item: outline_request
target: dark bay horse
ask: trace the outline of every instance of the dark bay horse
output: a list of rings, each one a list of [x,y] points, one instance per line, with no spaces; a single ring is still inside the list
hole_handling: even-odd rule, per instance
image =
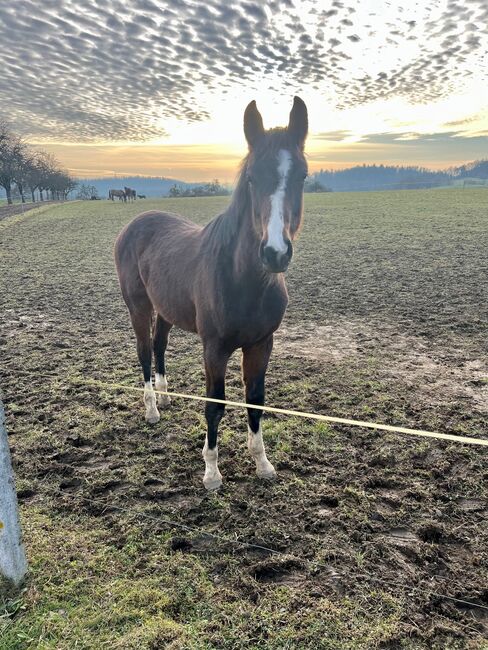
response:
[[[114,198],[117,197],[121,200],[126,201],[126,195],[124,190],[114,189],[110,189],[108,195],[109,200],[110,200],[114,201]]]
[[[273,344],[273,334],[281,323],[288,301],[284,275],[292,256],[292,241],[299,229],[303,211],[303,187],[307,172],[304,148],[308,127],[307,109],[303,101],[295,96],[287,127],[265,130],[261,116],[254,101],[247,106],[244,116],[244,132],[249,146],[231,202],[226,211],[202,228],[183,217],[168,213],[151,211],[140,214],[122,230],[115,243],[115,258],[122,294],[127,305],[137,341],[137,349],[144,376],[146,420],[154,424],[160,417],[151,378],[152,350],[155,357],[155,390],[167,390],[165,355],[170,330],[173,325],[200,335],[203,345],[207,397],[225,399],[225,374],[229,358],[236,349],[242,348],[242,366],[247,404],[264,405],[265,375]],[[207,402],[205,409],[207,432],[203,453],[205,464],[204,484],[207,489],[217,489],[223,481],[218,468],[217,434],[219,422],[224,414],[224,405]],[[261,419],[262,411],[248,408],[248,447],[255,460],[258,477],[273,478],[276,470],[267,458],[262,437]],[[167,406],[170,400],[166,394],[159,398],[159,406]]]
[[[133,200],[136,200],[136,191],[128,187],[125,187],[124,185],[124,191],[126,199],[130,201],[129,202]]]

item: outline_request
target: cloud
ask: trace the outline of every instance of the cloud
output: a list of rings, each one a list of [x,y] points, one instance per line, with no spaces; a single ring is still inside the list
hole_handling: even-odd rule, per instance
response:
[[[485,157],[488,150],[488,140],[487,133],[480,132],[467,137],[460,131],[451,131],[449,132],[439,132],[422,134],[409,132],[393,134],[389,133],[370,134],[362,137],[357,146],[381,145],[381,150],[388,155],[390,148],[397,151],[402,151],[404,156],[410,158],[413,154],[418,156],[449,160],[454,154],[462,160]]]
[[[333,1],[325,10],[320,0],[313,0],[309,11],[291,0],[235,0],[198,3],[190,0],[83,0],[4,0],[0,5],[0,92],[2,107],[16,127],[29,137],[75,142],[120,141],[143,141],[163,136],[169,119],[188,125],[209,120],[208,95],[221,95],[245,88],[251,93],[277,87],[283,95],[312,89],[341,110],[382,99],[403,98],[415,104],[446,97],[483,69],[483,57],[488,47],[486,0],[472,0],[466,5],[449,0],[445,7],[423,0],[414,9],[391,2],[381,15],[371,11],[363,0]]]
[[[318,149],[308,155],[309,162],[313,168],[327,168],[331,167],[366,163],[399,164],[413,164],[436,168],[446,168],[451,165],[458,165],[470,160],[486,158],[486,153],[488,149],[488,132],[481,132],[465,138],[459,130],[445,133],[438,132],[423,134],[408,132],[394,134],[388,133],[373,133],[364,135],[359,141],[342,143],[337,142],[337,146],[332,145],[328,147],[326,151]]]
[[[478,118],[478,116],[474,115],[476,116],[470,116],[463,119],[456,120],[444,123],[444,125],[442,126],[449,127],[457,127],[466,125],[475,122]]]
[[[342,141],[347,138],[351,136],[351,132],[347,130],[337,130],[335,131],[323,132],[316,135],[315,139],[328,141],[332,142],[333,141]]]
[[[437,142],[448,142],[453,138],[464,137],[461,131],[452,131],[448,132],[441,132],[422,134],[414,132],[386,133],[378,133],[368,134],[361,137],[361,142],[379,144],[385,145],[390,144],[396,144],[400,143],[409,146],[417,146],[421,144]]]

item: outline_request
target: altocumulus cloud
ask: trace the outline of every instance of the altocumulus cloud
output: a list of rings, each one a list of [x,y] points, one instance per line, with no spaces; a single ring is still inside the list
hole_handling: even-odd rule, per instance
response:
[[[197,2],[183,0],[46,0],[4,0],[0,4],[0,94],[3,113],[28,137],[76,142],[105,141],[142,141],[166,135],[162,125],[167,118],[176,118],[188,123],[208,120],[204,93],[224,93],[243,85],[252,93],[264,87],[291,94],[308,87],[342,109],[377,100],[402,97],[413,103],[432,101],[456,91],[466,80],[486,67],[488,11],[486,0],[458,2],[452,0],[422,1],[402,5],[392,2],[365,3],[361,0],[301,3],[288,0]]]

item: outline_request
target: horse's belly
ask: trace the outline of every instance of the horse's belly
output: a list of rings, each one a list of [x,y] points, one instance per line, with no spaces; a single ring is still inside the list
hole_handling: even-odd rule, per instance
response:
[[[167,322],[189,332],[197,332],[196,315],[194,304],[192,300],[187,297],[178,291],[175,295],[167,291],[163,295],[155,297],[151,296],[151,298],[155,311]]]
[[[194,310],[188,309],[184,311],[179,310],[176,312],[170,309],[160,308],[156,306],[156,311],[160,314],[163,319],[185,331],[196,333],[197,332],[197,328]]]

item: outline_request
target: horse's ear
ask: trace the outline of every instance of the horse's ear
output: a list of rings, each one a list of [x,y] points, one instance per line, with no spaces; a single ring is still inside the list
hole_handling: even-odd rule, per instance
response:
[[[245,136],[250,148],[254,147],[264,134],[264,129],[262,117],[257,108],[255,100],[252,100],[248,105],[244,113],[244,130]]]
[[[297,143],[299,147],[303,149],[308,130],[308,112],[305,103],[297,96],[295,96],[293,106],[290,115],[288,127],[288,131],[289,133]]]

